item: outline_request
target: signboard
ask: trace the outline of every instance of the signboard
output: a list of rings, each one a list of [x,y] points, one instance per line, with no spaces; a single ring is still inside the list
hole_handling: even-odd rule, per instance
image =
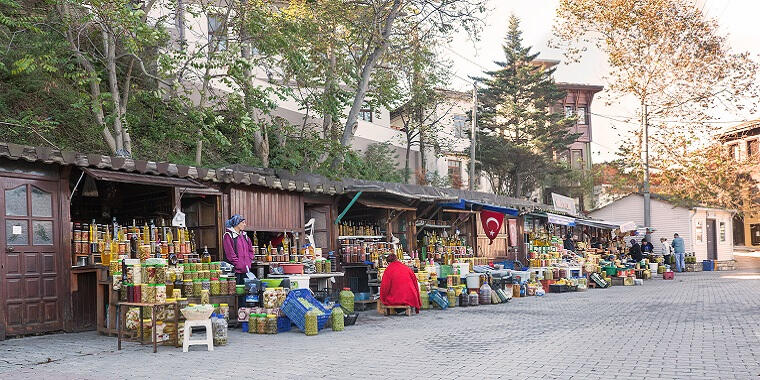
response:
[[[554,208],[556,211],[560,211],[568,213],[572,215],[576,215],[577,213],[575,199],[555,193],[552,193],[552,199]]]
[[[508,219],[509,246],[516,246],[518,245],[517,238],[517,220],[515,219]]]
[[[504,214],[502,213],[486,210],[481,210],[480,213],[481,223],[486,234],[489,239],[491,245],[498,234],[503,224]]]
[[[548,223],[560,225],[571,226],[575,226],[575,219],[570,217],[558,215],[547,213],[548,221]]]

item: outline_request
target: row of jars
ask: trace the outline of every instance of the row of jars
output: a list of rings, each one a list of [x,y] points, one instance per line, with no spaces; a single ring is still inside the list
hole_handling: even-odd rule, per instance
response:
[[[234,278],[223,278],[199,279],[192,280],[186,279],[181,282],[182,295],[186,297],[192,296],[196,297],[200,296],[202,290],[208,290],[211,296],[232,295],[236,294],[236,283]],[[178,288],[179,281],[174,284],[174,288]]]
[[[277,334],[278,330],[277,325],[277,316],[274,314],[258,314],[252,313],[249,315],[248,326],[248,333],[265,334]]]
[[[165,284],[138,284],[126,283],[121,285],[120,294],[120,301],[124,302],[141,303],[167,303],[167,289]]]

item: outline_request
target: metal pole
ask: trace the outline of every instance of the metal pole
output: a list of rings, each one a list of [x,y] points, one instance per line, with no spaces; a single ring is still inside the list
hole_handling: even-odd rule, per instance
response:
[[[648,116],[647,105],[642,102],[642,120],[644,136],[644,167],[645,165],[643,194],[644,196],[644,223],[646,228],[651,227],[650,189],[650,179],[649,156],[648,131]],[[650,238],[648,229],[646,235],[648,242]]]
[[[477,118],[477,108],[478,104],[477,91],[477,82],[473,82],[473,99],[471,127],[471,137],[470,158],[469,181],[469,190],[474,192],[475,174],[475,148],[476,140]]]

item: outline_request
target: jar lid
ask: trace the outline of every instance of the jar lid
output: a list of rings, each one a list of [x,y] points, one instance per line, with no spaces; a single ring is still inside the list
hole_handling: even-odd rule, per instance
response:
[[[350,288],[346,287],[344,288],[343,289],[343,290],[348,291],[350,291]]]
[[[209,280],[214,281],[219,281],[219,279],[215,277],[213,277]]]
[[[218,305],[221,307],[228,307],[228,304],[226,303],[222,303]]]

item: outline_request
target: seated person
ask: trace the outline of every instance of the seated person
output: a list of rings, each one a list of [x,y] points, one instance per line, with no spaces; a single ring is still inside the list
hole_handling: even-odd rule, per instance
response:
[[[384,306],[412,306],[418,313],[421,305],[418,281],[413,271],[406,265],[398,261],[395,254],[390,254],[386,259],[388,266],[383,273],[380,289],[380,299]]]

